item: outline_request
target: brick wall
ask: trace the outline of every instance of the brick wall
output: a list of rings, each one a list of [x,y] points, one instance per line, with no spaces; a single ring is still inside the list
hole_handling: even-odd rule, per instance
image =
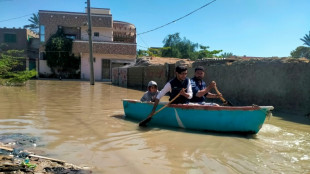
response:
[[[167,66],[163,65],[159,66],[149,66],[145,68],[143,79],[143,89],[146,89],[147,87],[148,82],[152,80],[155,81],[160,89],[165,85],[168,80],[167,77]]]
[[[40,23],[40,25],[44,25],[45,27],[45,41],[47,41],[49,37],[57,31],[58,27],[58,26],[71,27],[79,27],[83,26],[88,23],[87,22],[87,14],[85,13],[64,12],[54,11],[44,11],[40,10],[39,13],[40,19],[39,17]],[[92,15],[92,27],[106,27],[111,28],[112,26],[112,15]]]
[[[175,65],[173,64],[167,64],[165,65],[156,66],[140,67],[134,67],[126,68],[127,70],[127,85],[128,87],[137,89],[146,90],[148,82],[152,80],[157,82],[158,86],[159,89],[163,88],[167,81],[170,80],[169,76],[174,77],[174,73]],[[112,83],[116,85],[119,83],[117,75],[117,70],[123,69],[125,68],[113,68],[114,75],[112,77]]]
[[[18,29],[4,28],[0,28],[0,43],[4,43],[8,45],[9,49],[26,50],[27,50],[27,33],[26,29]],[[5,43],[5,34],[15,34],[16,36],[16,42],[12,43]]]
[[[138,89],[142,89],[144,83],[143,79],[144,81],[143,75],[144,77],[144,69],[146,68],[142,67],[130,67],[132,68],[128,68],[128,72],[127,76],[128,80],[127,85],[129,87]]]
[[[94,42],[93,45],[93,53],[108,54],[112,54],[131,55],[135,58],[136,52],[136,44],[118,44],[106,42]],[[82,52],[83,53],[87,53],[89,52],[89,48],[88,41],[75,41],[73,42],[72,51],[74,53],[78,53]]]
[[[310,62],[293,59],[266,59],[258,61],[237,61],[233,62],[225,60],[221,61],[211,61],[195,62],[188,70],[188,77],[190,78],[194,76],[194,68],[199,65],[205,67],[206,73],[204,80],[209,84],[212,81],[216,81],[219,91],[223,94],[224,98],[230,101],[235,105],[240,105],[240,106],[256,104],[257,105],[270,105],[274,106],[276,110],[287,111],[304,114],[310,113]],[[162,89],[166,82],[174,77],[174,64],[161,66],[135,67],[128,68],[128,87],[145,90],[148,81],[153,80],[158,83],[159,90]]]

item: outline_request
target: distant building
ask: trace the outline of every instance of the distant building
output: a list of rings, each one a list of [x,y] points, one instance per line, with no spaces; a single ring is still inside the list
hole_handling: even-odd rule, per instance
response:
[[[39,54],[39,37],[37,34],[32,31],[28,29],[14,28],[0,28],[0,45],[4,45],[3,44],[7,45],[7,49],[24,50],[25,56],[26,59],[23,61],[24,65],[24,70],[29,69],[29,70],[36,69],[37,69],[37,62]]]
[[[112,68],[126,65],[135,62],[136,56],[136,29],[134,25],[126,22],[118,21],[114,21],[110,12],[110,9],[102,8],[91,8],[92,24],[93,51],[94,63],[94,70],[95,80],[111,80],[111,72]],[[87,10],[87,8],[85,13],[54,11],[45,11],[41,10],[39,11],[40,35],[40,40],[42,44],[39,52],[44,52],[44,43],[49,39],[51,35],[55,34],[59,27],[61,26],[66,36],[73,39],[73,46],[72,51],[75,55],[79,55],[81,58],[81,79],[90,79],[89,48]],[[40,74],[47,74],[51,72],[42,56],[40,56]]]

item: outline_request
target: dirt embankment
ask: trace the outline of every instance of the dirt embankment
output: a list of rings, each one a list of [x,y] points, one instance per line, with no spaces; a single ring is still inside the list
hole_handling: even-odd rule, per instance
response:
[[[26,150],[27,149],[35,149],[36,143],[38,140],[38,138],[30,136],[23,134],[7,134],[0,136],[0,173],[13,174],[13,173],[24,174],[40,173],[51,174],[88,174],[93,172],[86,167],[80,167],[66,162],[61,160],[47,157],[35,154]]]
[[[167,57],[143,57],[138,59],[137,60],[135,66],[142,66],[159,65],[164,65],[166,63],[170,64],[174,64],[178,62],[182,64],[186,64],[188,65],[193,63],[195,61],[192,61],[188,59],[173,58]]]

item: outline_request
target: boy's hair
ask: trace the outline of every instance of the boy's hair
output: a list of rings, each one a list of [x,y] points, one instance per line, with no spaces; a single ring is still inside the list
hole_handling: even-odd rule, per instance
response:
[[[204,67],[200,66],[199,66],[195,68],[195,72],[200,70],[204,72]]]
[[[187,70],[188,69],[184,66],[180,66],[180,65],[176,67],[175,71],[180,74],[183,72]]]

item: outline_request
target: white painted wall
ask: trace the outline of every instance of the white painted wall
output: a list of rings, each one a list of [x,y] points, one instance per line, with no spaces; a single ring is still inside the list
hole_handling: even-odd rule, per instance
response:
[[[111,63],[115,62],[116,63],[134,63],[135,61],[135,59],[132,60],[132,59],[125,60],[121,58],[115,58],[108,56],[110,55],[97,54],[93,54],[93,57],[97,59],[96,60],[93,65],[94,65],[94,78],[96,81],[100,81],[103,80],[102,77],[102,61],[103,59],[107,59],[111,60]],[[81,54],[81,79],[88,80],[90,79],[90,70],[89,55],[88,53],[85,53]]]
[[[93,14],[111,14],[110,9],[104,8],[90,8],[90,12]],[[86,7],[85,9],[85,13],[88,13],[88,11]]]
[[[88,54],[83,54],[81,58],[81,79],[90,79],[90,67],[89,58]],[[101,59],[103,58],[98,58],[94,56],[96,60],[93,64],[94,68],[94,79],[98,81],[102,80],[102,69],[101,71],[102,66]]]
[[[47,60],[39,60],[39,73],[44,74],[52,74],[51,69],[49,68],[47,64]]]
[[[93,41],[113,41],[113,30],[112,28],[96,27],[92,27],[92,37]],[[82,28],[81,26],[81,40],[88,40],[88,34],[87,32],[88,28],[87,26],[83,26]],[[99,32],[99,37],[95,37],[94,34],[94,32]]]

